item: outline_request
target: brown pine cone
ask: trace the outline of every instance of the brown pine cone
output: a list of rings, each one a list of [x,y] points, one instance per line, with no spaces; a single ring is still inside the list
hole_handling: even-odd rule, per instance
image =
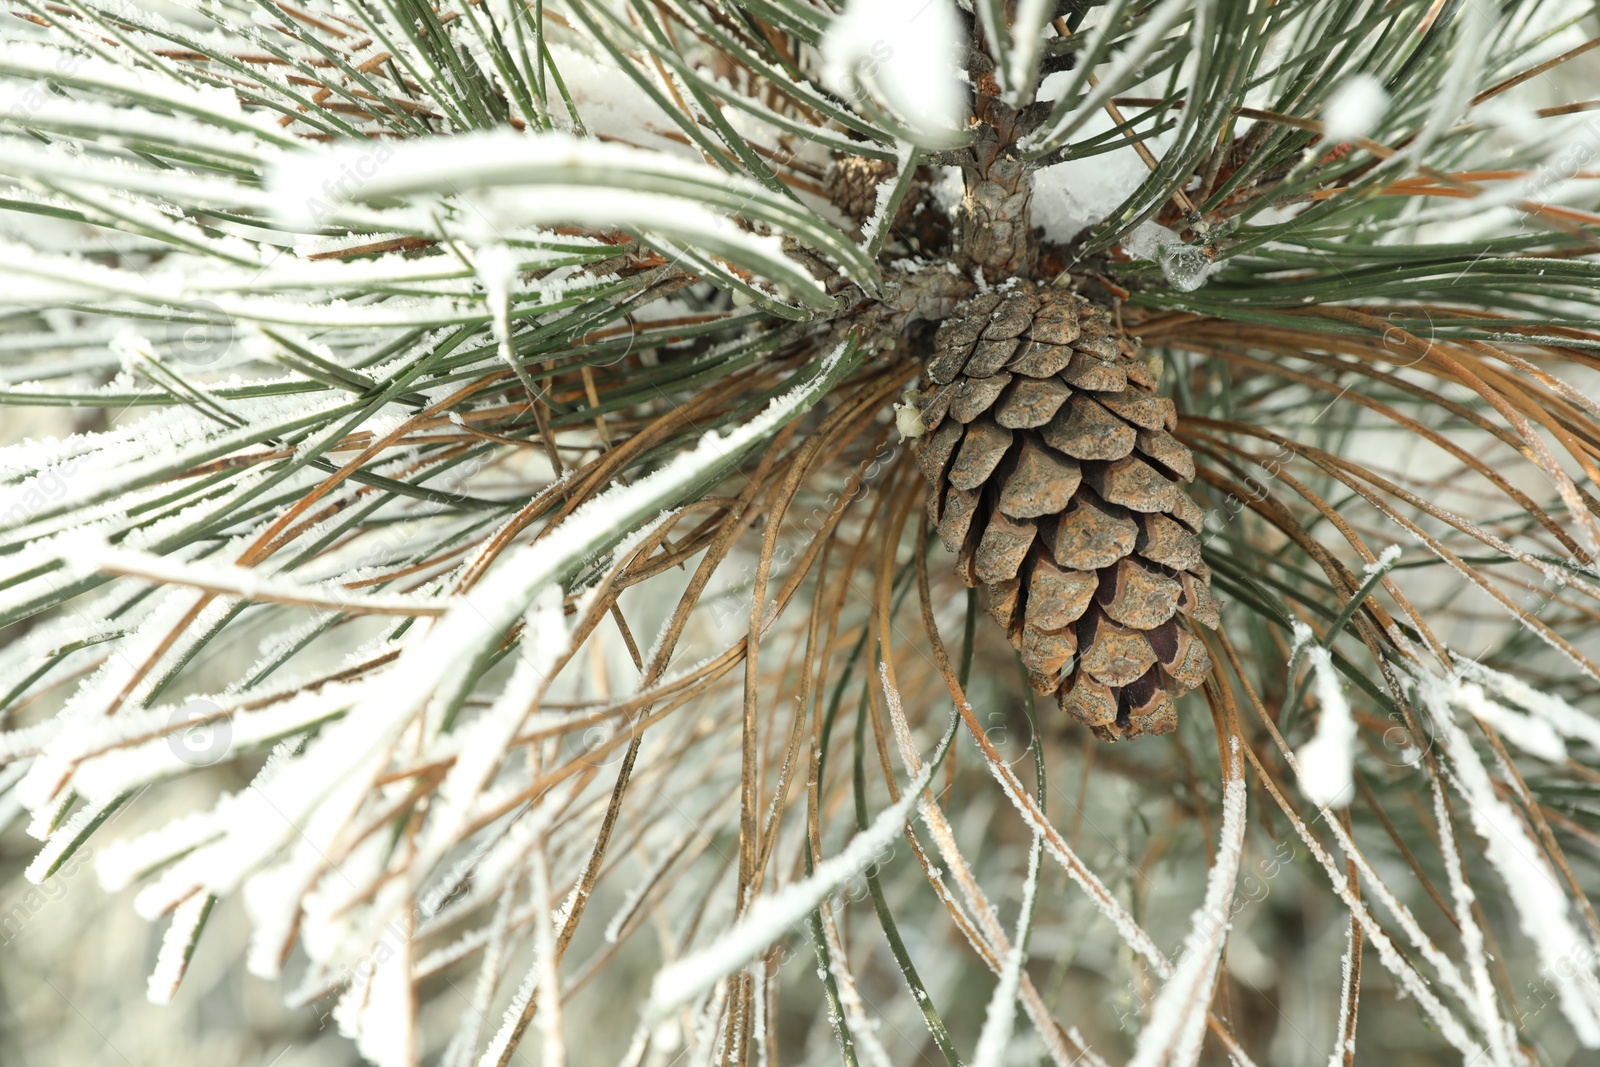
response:
[[[1212,666],[1208,654],[1190,628],[1193,621],[1214,629],[1219,619],[1198,537],[1205,515],[1181,488],[1196,472],[1191,451],[1171,435],[1176,410],[1105,310],[1073,293],[1024,284],[974,297],[956,309],[936,333],[918,402],[926,432],[916,444],[918,462],[930,484],[928,511],[945,546],[959,557],[958,572],[967,585],[984,587],[990,615],[1005,628],[1039,692],[1056,694],[1060,707],[1106,740],[1174,730],[1176,697],[1197,687]]]
[[[895,175],[896,165],[890,161],[858,156],[842,156],[836,159],[828,174],[827,189],[830,200],[849,217],[858,222],[871,218],[876,209],[878,186]]]

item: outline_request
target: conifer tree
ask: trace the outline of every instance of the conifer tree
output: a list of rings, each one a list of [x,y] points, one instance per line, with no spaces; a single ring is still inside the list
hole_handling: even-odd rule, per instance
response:
[[[50,886],[87,861],[104,890],[160,931],[147,998],[198,1013],[190,963],[210,951],[326,1017],[374,1065],[647,1064],[1560,1064],[1600,1044],[1600,867],[1600,279],[1592,6],[1549,0],[9,0],[0,46],[0,829],[29,882]],[[0,980],[5,998],[68,962],[35,953]],[[38,908],[22,896],[2,921],[20,945]],[[246,1021],[206,998],[253,1063]]]

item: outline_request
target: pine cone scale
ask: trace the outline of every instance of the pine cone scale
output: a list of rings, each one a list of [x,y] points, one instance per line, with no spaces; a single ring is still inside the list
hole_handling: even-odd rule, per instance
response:
[[[1016,382],[998,412],[997,421],[1000,425],[1013,429],[1030,429],[1048,424],[1071,396],[1073,391],[1063,382],[1053,378],[1025,378]]]
[[[995,339],[986,338],[979,341],[963,371],[970,377],[983,378],[994,374],[1011,359],[1022,343],[1017,337]]]
[[[1052,421],[1043,431],[1044,439],[1053,447],[1080,460],[1117,460],[1131,453],[1136,441],[1135,430],[1087,395],[1074,395],[1069,404],[1065,418]]]
[[[1140,513],[1165,513],[1176,503],[1177,486],[1136,455],[1130,454],[1109,463],[1091,464],[1084,473],[1084,480],[1097,491],[1105,501]]]
[[[1016,518],[1038,518],[1042,516],[1058,514],[1066,508],[1081,483],[1081,468],[1075,460],[1047,448],[1030,434],[1023,441],[1014,466],[1003,482],[998,502],[1001,512]]]
[[[1070,341],[1054,341],[1038,338],[1031,338],[1023,342],[1015,354],[1010,369],[1015,373],[1034,378],[1049,379],[1057,375],[1067,367],[1072,357],[1072,349],[1068,347]]]
[[[958,488],[972,490],[982,486],[999,465],[1011,443],[1012,432],[987,419],[981,419],[968,425],[948,476],[950,484]]]
[[[1098,580],[1092,573],[1058,568],[1048,558],[1040,558],[1034,573],[1027,610],[1028,625],[1047,631],[1059,630],[1081,618],[1098,588]]]
[[[1127,387],[1127,377],[1125,371],[1104,361],[1078,352],[1061,373],[1063,380],[1079,390],[1110,393]]]
[[[1136,562],[1133,557],[1125,557],[1115,565],[1100,572],[1100,600],[1107,615],[1118,623],[1144,631],[1160,626],[1176,614],[1183,587],[1180,583]]]
[[[996,512],[990,519],[973,554],[973,569],[978,580],[986,584],[993,584],[1017,577],[1024,558],[1035,540],[1036,528],[1031,521],[1011,521],[1002,513]]]
[[[972,422],[994,406],[1001,393],[1011,383],[1011,374],[1001,372],[989,377],[964,380],[953,387],[954,392],[949,404],[949,415],[964,424]],[[1004,419],[996,418],[1000,426],[1006,426]]]
[[[1078,495],[1057,522],[1056,536],[1052,548],[1057,562],[1080,570],[1096,570],[1113,565],[1134,550],[1138,531],[1137,525],[1132,519],[1110,511],[1094,497],[1084,493]]]

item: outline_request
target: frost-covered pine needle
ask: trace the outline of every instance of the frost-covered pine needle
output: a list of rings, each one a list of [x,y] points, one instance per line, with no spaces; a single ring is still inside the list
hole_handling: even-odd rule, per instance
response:
[[[1522,931],[1535,946],[1543,970],[1567,976],[1558,986],[1558,1004],[1584,1047],[1600,1047],[1600,982],[1595,973],[1595,953],[1591,942],[1580,934],[1571,917],[1572,908],[1555,873],[1519,817],[1496,792],[1481,759],[1454,717],[1447,684],[1441,679],[1425,675],[1418,678],[1417,689],[1432,718],[1452,767],[1454,781],[1465,797],[1474,830],[1484,842],[1485,855],[1504,884]]]
[[[1012,1033],[1022,970],[1026,956],[1025,948],[1036,898],[1043,846],[1042,839],[1036,835],[1030,851],[1029,864],[1015,932],[997,983],[992,993],[974,1056],[973,1067],[999,1067],[1003,1062]]]
[[[881,849],[899,835],[912,808],[917,804],[934,770],[955,736],[957,720],[953,718],[933,757],[907,786],[902,798],[879,813],[842,851],[819,862],[810,876],[752,900],[740,921],[709,945],[664,967],[654,979],[646,1017],[658,1017],[697,998],[722,978],[738,969],[809,914],[825,897],[868,866]]]
[[[1231,767],[1223,785],[1223,819],[1218,846],[1201,905],[1195,911],[1180,956],[1152,1006],[1149,1020],[1141,1031],[1130,1067],[1191,1067],[1199,1058],[1216,973],[1231,928],[1234,888],[1243,856],[1247,794],[1238,739],[1229,737]]]
[[[149,978],[146,995],[151,1003],[165,1005],[171,1002],[186,971],[197,942],[200,931],[215,901],[215,897],[199,892],[174,909],[172,921],[163,937],[154,969]]]
[[[1440,834],[1441,854],[1444,859],[1457,923],[1461,930],[1462,943],[1467,957],[1467,969],[1472,978],[1478,1022],[1488,1041],[1489,1053],[1498,1067],[1513,1067],[1514,1033],[1509,1024],[1502,1019],[1497,996],[1489,977],[1484,937],[1472,910],[1475,895],[1465,880],[1453,830],[1452,820],[1440,780],[1431,782],[1434,818]]]

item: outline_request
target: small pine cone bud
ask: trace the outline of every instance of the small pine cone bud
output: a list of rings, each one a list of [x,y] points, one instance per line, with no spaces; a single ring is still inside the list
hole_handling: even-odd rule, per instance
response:
[[[985,589],[989,614],[1005,628],[1039,692],[1056,694],[1060,707],[1105,741],[1175,729],[1175,698],[1197,687],[1212,665],[1191,624],[1219,625],[1199,539],[1204,515],[1182,488],[1196,473],[1191,451],[1168,432],[1175,428],[1175,407],[1156,392],[1156,380],[1133,341],[1119,334],[1105,310],[1072,293],[1024,285],[979,295],[957,308],[936,333],[918,401],[926,431],[917,444],[917,460],[930,486],[928,513],[946,547],[957,556],[962,581]]]
[[[871,218],[875,211],[879,184],[893,177],[897,166],[890,161],[858,156],[842,156],[835,161],[828,174],[827,189],[830,200],[849,217],[859,222]]]

